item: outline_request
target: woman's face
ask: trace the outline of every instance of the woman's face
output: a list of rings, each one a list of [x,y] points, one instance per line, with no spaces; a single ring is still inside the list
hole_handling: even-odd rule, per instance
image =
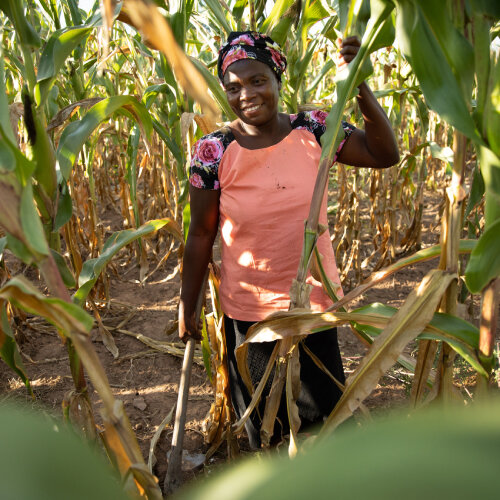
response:
[[[279,93],[280,85],[271,68],[262,62],[250,59],[238,60],[229,66],[224,76],[224,85],[229,104],[239,119],[248,125],[258,126],[266,124],[277,116],[278,111]]]

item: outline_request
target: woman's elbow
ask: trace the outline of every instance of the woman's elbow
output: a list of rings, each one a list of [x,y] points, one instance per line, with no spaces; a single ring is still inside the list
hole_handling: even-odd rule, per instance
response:
[[[382,155],[377,158],[377,163],[376,168],[385,169],[393,166],[399,163],[400,159],[399,150],[395,149]]]

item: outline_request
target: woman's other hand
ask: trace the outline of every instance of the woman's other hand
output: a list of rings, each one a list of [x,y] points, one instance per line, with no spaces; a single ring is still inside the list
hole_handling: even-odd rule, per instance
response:
[[[179,305],[179,320],[178,333],[181,340],[185,343],[191,338],[195,339],[197,341],[201,341],[200,321],[196,319],[194,314],[186,314],[186,313],[183,301],[181,301]]]

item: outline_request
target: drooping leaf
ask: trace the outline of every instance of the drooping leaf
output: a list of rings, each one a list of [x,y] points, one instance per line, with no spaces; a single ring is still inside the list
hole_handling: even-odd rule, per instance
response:
[[[0,356],[4,361],[22,380],[30,394],[33,395],[33,394],[29,379],[22,361],[20,353],[8,320],[6,308],[4,300],[0,300]]]
[[[60,299],[45,296],[40,292],[29,282],[23,276],[17,276],[8,281],[0,290],[0,298],[11,302],[16,306],[30,313],[41,316],[60,329],[67,332],[76,331],[86,334],[91,330],[93,323],[93,318],[80,307],[74,304],[66,302]]]
[[[134,97],[130,96],[114,96],[103,100],[94,105],[84,116],[82,119],[71,123],[65,128],[61,136],[57,150],[57,158],[61,172],[64,178],[68,179],[72,168],[83,145],[100,123],[107,119],[116,112],[123,113],[128,110],[143,128],[148,139],[152,129],[151,118],[144,105]]]
[[[39,63],[37,75],[37,84],[35,88],[35,97],[37,105],[40,107],[44,105],[47,99],[50,90],[67,58],[80,43],[89,35],[93,28],[85,27],[79,28],[68,28],[55,32],[51,35],[44,48]]]
[[[462,92],[464,99],[470,99],[474,77],[474,54],[472,45],[465,37],[454,25],[449,10],[445,2],[436,2],[432,0],[418,0],[419,12],[419,21],[425,21],[432,31],[432,33],[443,52],[445,56],[449,66],[452,70]]]
[[[441,252],[441,245],[435,245],[421,250],[412,255],[403,258],[384,269],[376,272],[369,276],[366,281],[354,289],[337,302],[332,305],[327,311],[337,310],[363,293],[370,288],[379,283],[395,272],[408,266],[434,258],[439,256]],[[459,245],[459,253],[471,253],[477,244],[477,240],[460,240]]]
[[[175,222],[170,219],[159,219],[150,221],[146,223],[137,229],[129,229],[116,232],[110,236],[103,247],[101,254],[98,258],[87,260],[84,264],[78,279],[79,288],[73,298],[74,302],[78,304],[83,304],[102,271],[115,254],[125,246],[141,237],[145,236],[160,229],[165,226],[179,241],[183,241],[182,236]]]
[[[215,118],[220,114],[215,101],[210,97],[206,83],[187,56],[179,46],[176,41],[171,27],[155,5],[147,0],[126,0],[125,6],[134,26],[145,35],[151,44],[165,55],[181,87],[199,103],[204,113],[211,115]]]
[[[438,270],[434,270],[426,275],[419,286],[411,292],[403,305],[391,319],[383,331],[374,342],[369,351],[353,374],[347,379],[345,389],[339,401],[325,423],[324,432],[330,432],[351,415],[375,387],[381,376],[396,362],[397,358],[407,344],[419,334],[431,320],[444,292],[452,280],[457,279],[455,275]]]
[[[477,351],[479,343],[479,332],[478,328],[463,319],[447,314],[437,312],[422,332],[416,339],[438,340],[449,343],[475,370],[486,376],[486,372],[480,362],[477,355]],[[390,318],[397,312],[397,309],[380,303],[373,303],[353,310],[352,313],[358,313],[375,314]],[[370,332],[374,339],[379,335],[382,330],[376,327],[370,327]],[[356,326],[361,326],[363,321],[358,319]]]

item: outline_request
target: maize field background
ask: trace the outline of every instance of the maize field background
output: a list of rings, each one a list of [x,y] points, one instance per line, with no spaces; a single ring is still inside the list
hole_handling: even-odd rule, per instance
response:
[[[366,77],[393,124],[400,150],[400,164],[382,171],[335,165],[328,174],[330,232],[346,297],[321,319],[295,316],[265,326],[279,333],[292,324],[298,333],[338,323],[346,372],[350,377],[343,399],[321,431],[328,434],[353,413],[357,421],[364,423],[367,414],[402,407],[416,409],[432,400],[470,404],[498,391],[498,318],[500,225],[500,14],[496,1],[480,0],[434,2],[413,0],[197,1],[98,0],[86,10],[75,0],[0,0],[0,309],[0,404],[16,400],[68,420],[89,439],[98,441],[121,476],[124,490],[133,497],[161,498],[183,350],[176,333],[182,253],[189,220],[187,178],[191,147],[197,139],[233,117],[215,74],[217,49],[231,30],[254,29],[267,32],[287,50],[288,64],[282,95],[282,110],[292,113],[304,109],[331,109],[325,158],[335,143],[340,117],[362,127],[362,118],[350,94],[360,78]],[[205,469],[248,452],[241,423],[233,421],[228,397],[217,295],[217,247],[203,315],[204,339],[196,351],[185,444],[193,460],[206,459]],[[362,51],[346,77],[335,73],[337,39],[355,33],[362,39]],[[192,480],[199,468],[190,463],[182,481]],[[292,365],[294,344],[282,361],[285,371]],[[289,454],[301,453],[292,431]]]

